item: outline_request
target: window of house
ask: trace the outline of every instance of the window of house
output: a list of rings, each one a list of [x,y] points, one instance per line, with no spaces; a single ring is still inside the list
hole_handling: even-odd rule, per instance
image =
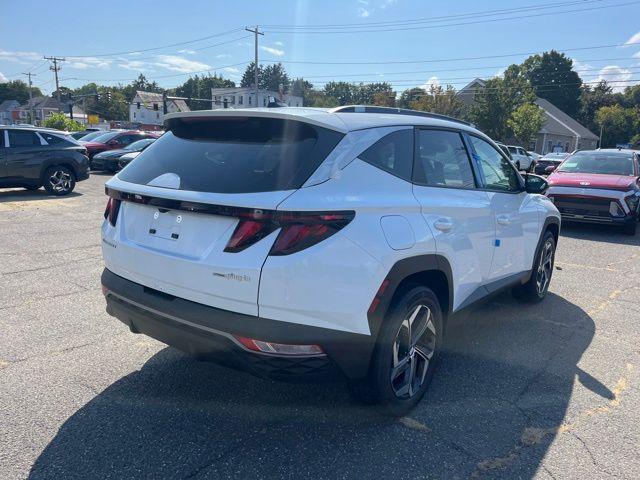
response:
[[[482,174],[484,187],[491,190],[504,191],[512,192],[521,190],[521,185],[519,176],[512,164],[499,151],[486,141],[473,135],[468,135],[473,149],[472,155]]]
[[[17,130],[8,130],[9,140],[9,146],[12,147],[40,146],[41,144],[39,137],[33,131],[23,130],[25,131]]]
[[[413,129],[404,129],[389,134],[379,140],[359,156],[359,158],[372,165],[406,180],[410,180],[413,160]]]
[[[238,99],[238,103],[239,105],[243,105],[243,96],[239,96]]]
[[[159,119],[160,118],[159,113],[158,111],[156,114],[156,118]]]
[[[133,117],[135,120],[136,116],[136,112],[133,112]]]
[[[158,105],[159,104],[155,103],[153,105],[153,110],[156,111],[158,110]]]
[[[424,185],[442,187],[475,188],[475,180],[469,158],[460,133],[451,131],[419,129],[417,133],[416,158],[413,173],[413,182]]]
[[[141,105],[140,102],[137,102],[136,105],[137,105],[137,109],[139,110]]]

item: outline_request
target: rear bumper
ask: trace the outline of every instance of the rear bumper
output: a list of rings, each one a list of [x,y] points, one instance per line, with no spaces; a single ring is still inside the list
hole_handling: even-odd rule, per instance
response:
[[[108,313],[126,324],[132,332],[145,334],[203,360],[208,360],[252,373],[259,376],[278,379],[321,379],[334,378],[342,374],[349,378],[361,378],[366,376],[374,344],[371,336],[350,333],[261,318],[220,309],[190,301],[152,290],[117,275],[105,268],[102,278]],[[286,344],[316,344],[322,347],[326,355],[298,356],[286,356],[252,352],[236,340],[233,334],[245,337]]]
[[[562,221],[573,222],[601,224],[618,225],[626,225],[637,221],[636,215],[620,217],[605,217],[585,215],[580,215],[561,213]]]

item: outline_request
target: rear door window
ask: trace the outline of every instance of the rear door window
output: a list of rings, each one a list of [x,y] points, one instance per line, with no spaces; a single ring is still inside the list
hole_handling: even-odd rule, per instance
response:
[[[39,137],[33,131],[25,130],[9,130],[9,146],[13,148],[20,147],[40,146],[41,144]]]
[[[475,180],[469,158],[460,133],[451,131],[419,129],[417,135],[416,156],[413,179],[416,184],[440,187],[475,188]]]
[[[171,173],[179,177],[181,190],[221,193],[247,193],[299,189],[342,138],[342,133],[298,121],[275,118],[245,117],[188,117],[168,120],[169,131],[142,152],[138,158],[118,175],[121,180],[138,184],[146,184],[164,174]]]

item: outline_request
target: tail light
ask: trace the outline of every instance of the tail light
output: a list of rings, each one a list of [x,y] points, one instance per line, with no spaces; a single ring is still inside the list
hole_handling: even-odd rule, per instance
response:
[[[257,213],[247,213],[240,215],[240,220],[224,251],[233,253],[241,251],[257,242],[277,229],[281,229],[270,251],[269,255],[280,256],[295,253],[312,246],[328,238],[346,226],[354,217],[354,212],[265,212],[257,211]]]
[[[110,197],[108,200],[106,208],[104,214],[104,218],[107,219],[112,226],[115,226],[117,219],[120,207],[121,201],[117,199]]]

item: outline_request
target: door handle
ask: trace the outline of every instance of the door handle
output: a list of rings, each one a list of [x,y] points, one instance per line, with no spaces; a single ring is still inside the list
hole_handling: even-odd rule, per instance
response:
[[[438,230],[445,233],[451,231],[453,227],[453,223],[451,219],[445,218],[438,218],[434,223],[434,227]]]
[[[509,215],[503,214],[502,215],[498,215],[496,218],[497,223],[500,225],[506,226],[511,224],[511,218]]]

